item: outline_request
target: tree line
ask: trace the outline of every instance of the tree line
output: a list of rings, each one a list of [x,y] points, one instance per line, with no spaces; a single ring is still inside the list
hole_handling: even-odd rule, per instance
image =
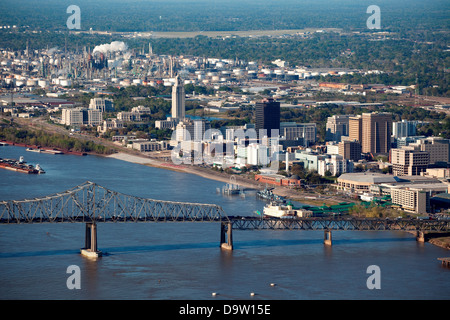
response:
[[[101,154],[112,154],[114,150],[105,146],[97,144],[92,141],[85,141],[59,134],[51,134],[44,131],[31,131],[26,129],[22,129],[10,126],[6,127],[0,127],[0,140],[4,140],[16,143],[20,143],[37,146],[54,148],[71,151],[92,153]]]

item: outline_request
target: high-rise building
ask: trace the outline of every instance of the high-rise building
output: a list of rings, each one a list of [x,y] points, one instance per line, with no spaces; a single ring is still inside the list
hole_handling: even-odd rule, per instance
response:
[[[404,120],[397,122],[393,122],[393,124],[392,135],[396,138],[407,137],[414,136],[416,135],[416,131],[417,121],[411,121]]]
[[[272,129],[273,130],[279,130],[273,132],[273,133],[277,132],[279,136],[280,124],[280,103],[275,101],[272,99],[264,99],[261,101],[256,103],[255,110],[255,127],[258,138],[262,138],[260,136],[262,132],[259,131],[264,130],[262,136],[272,137]]]
[[[103,123],[103,112],[99,110],[94,110],[88,109],[87,112],[87,122],[86,124],[90,126],[97,126]],[[86,111],[87,110],[83,111],[86,112]]]
[[[356,141],[362,143],[362,119],[361,115],[358,115],[353,117],[349,117],[349,140],[352,141]]]
[[[361,145],[359,142],[355,141],[341,141],[338,145],[338,154],[342,156],[343,156],[343,158],[347,160],[351,160],[355,162],[358,162],[361,158]]]
[[[417,150],[410,146],[406,146],[399,149],[395,148],[390,151],[391,155],[392,171],[395,176],[414,175],[419,175],[423,172],[426,172],[427,167],[429,163],[430,156],[428,152]]]
[[[99,110],[82,108],[74,108],[70,109],[62,109],[62,118],[61,123],[65,125],[72,126],[79,126],[83,125],[96,126],[102,124],[103,120],[103,112]]]
[[[417,150],[428,152],[430,155],[430,164],[434,165],[435,164],[442,164],[446,165],[449,161],[449,140],[438,137],[430,137],[418,140],[414,143],[408,145],[413,147]]]
[[[95,110],[99,110],[103,112],[110,112],[114,111],[114,105],[113,100],[109,99],[101,98],[93,98],[90,100],[89,109]]]
[[[300,145],[307,147],[314,144],[316,142],[317,130],[315,123],[306,123],[284,122],[280,122],[280,135],[284,137],[287,141],[298,141]]]
[[[325,176],[327,171],[331,173],[334,176],[339,175],[344,173],[353,172],[353,161],[345,159],[340,155],[334,154],[322,160],[318,160],[318,174]]]
[[[362,118],[362,152],[364,153],[381,154],[388,154],[391,147],[392,114],[388,113],[380,113],[377,112],[373,113],[363,113]]]
[[[206,120],[195,120],[185,119],[184,121],[180,121],[176,127],[175,131],[176,135],[176,141],[190,141],[199,142],[204,139],[206,140],[212,138],[204,135],[205,133],[209,133],[208,129],[211,129],[210,122]]]
[[[269,153],[269,149],[267,146],[259,144],[250,144],[247,148],[247,164],[254,165],[268,165],[270,162]]]
[[[177,76],[176,79],[175,83],[172,88],[172,118],[174,119],[183,120],[185,117],[185,92],[183,83],[179,76]]]
[[[84,125],[84,123],[83,108],[71,108],[73,109],[65,108],[67,109],[62,109],[62,119],[61,123],[65,125],[72,126],[79,126]]]
[[[348,136],[349,134],[349,121],[350,115],[333,115],[332,117],[328,117],[326,125],[326,140],[329,141],[335,141],[340,142],[341,140],[341,136]]]

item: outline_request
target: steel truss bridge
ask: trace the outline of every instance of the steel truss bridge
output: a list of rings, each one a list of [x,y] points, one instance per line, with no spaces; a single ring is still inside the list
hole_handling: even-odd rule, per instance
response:
[[[0,201],[0,224],[47,223],[86,223],[86,250],[97,253],[96,224],[100,222],[221,222],[221,247],[227,249],[233,249],[232,234],[232,229],[247,230],[265,230],[269,229],[290,230],[325,230],[325,239],[331,239],[331,230],[358,230],[362,231],[377,230],[398,230],[423,232],[427,231],[436,232],[450,231],[450,220],[440,220],[400,219],[399,220],[381,219],[331,217],[309,218],[294,218],[284,219],[253,216],[228,216],[220,206],[213,204],[205,204],[157,200],[132,196],[117,192],[88,181],[69,190],[40,198],[21,200]]]

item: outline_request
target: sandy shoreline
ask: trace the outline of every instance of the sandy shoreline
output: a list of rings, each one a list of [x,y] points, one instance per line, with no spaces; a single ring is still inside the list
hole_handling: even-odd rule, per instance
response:
[[[245,189],[264,189],[266,185],[242,176],[236,175],[231,175],[219,172],[215,172],[210,169],[186,165],[178,165],[171,163],[149,158],[143,155],[134,155],[122,152],[106,156],[120,160],[174,171],[197,175],[207,179],[223,182],[225,184],[230,183],[237,184]],[[332,205],[349,200],[331,197],[324,197],[318,194],[304,193],[284,187],[278,186],[268,186],[273,188],[274,193],[287,199],[299,202],[305,205],[321,206],[325,204],[328,205]]]
[[[165,162],[143,156],[121,152],[106,156],[120,160],[159,168],[163,169],[192,174],[208,179],[222,182],[225,184],[230,183],[237,184],[243,188],[252,189],[264,189],[266,185],[242,176],[234,175],[229,175],[225,173],[215,172],[210,169],[185,165],[177,165],[170,162]],[[345,201],[342,199],[324,198],[319,195],[307,193],[307,194],[298,193],[298,191],[283,187],[277,186],[269,186],[274,188],[273,192],[278,195],[301,203],[307,205],[332,205]]]
[[[191,166],[177,165],[170,162],[165,162],[152,159],[142,156],[133,155],[125,153],[116,153],[108,156],[107,157],[129,162],[171,170],[197,175],[207,179],[224,182],[225,183],[230,183],[231,181],[229,175],[222,175],[221,173],[205,172],[210,169],[206,169],[196,168]],[[234,182],[244,187],[253,189],[262,187],[258,183],[250,180],[246,181],[241,178],[237,178]]]

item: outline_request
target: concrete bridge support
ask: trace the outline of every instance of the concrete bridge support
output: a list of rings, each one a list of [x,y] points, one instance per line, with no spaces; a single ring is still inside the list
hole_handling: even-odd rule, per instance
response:
[[[101,256],[102,255],[101,251],[98,251],[97,246],[97,227],[96,223],[92,222],[87,222],[86,224],[85,235],[85,247],[81,249],[81,254],[88,257],[92,257],[96,258]]]
[[[328,229],[324,229],[324,244],[330,246],[332,246],[332,235],[331,230]]]
[[[416,236],[416,241],[421,242],[426,242],[426,240],[425,233],[422,231],[417,231]]]
[[[221,248],[227,250],[233,250],[232,230],[232,223],[230,222],[222,222],[221,225],[220,245]]]

